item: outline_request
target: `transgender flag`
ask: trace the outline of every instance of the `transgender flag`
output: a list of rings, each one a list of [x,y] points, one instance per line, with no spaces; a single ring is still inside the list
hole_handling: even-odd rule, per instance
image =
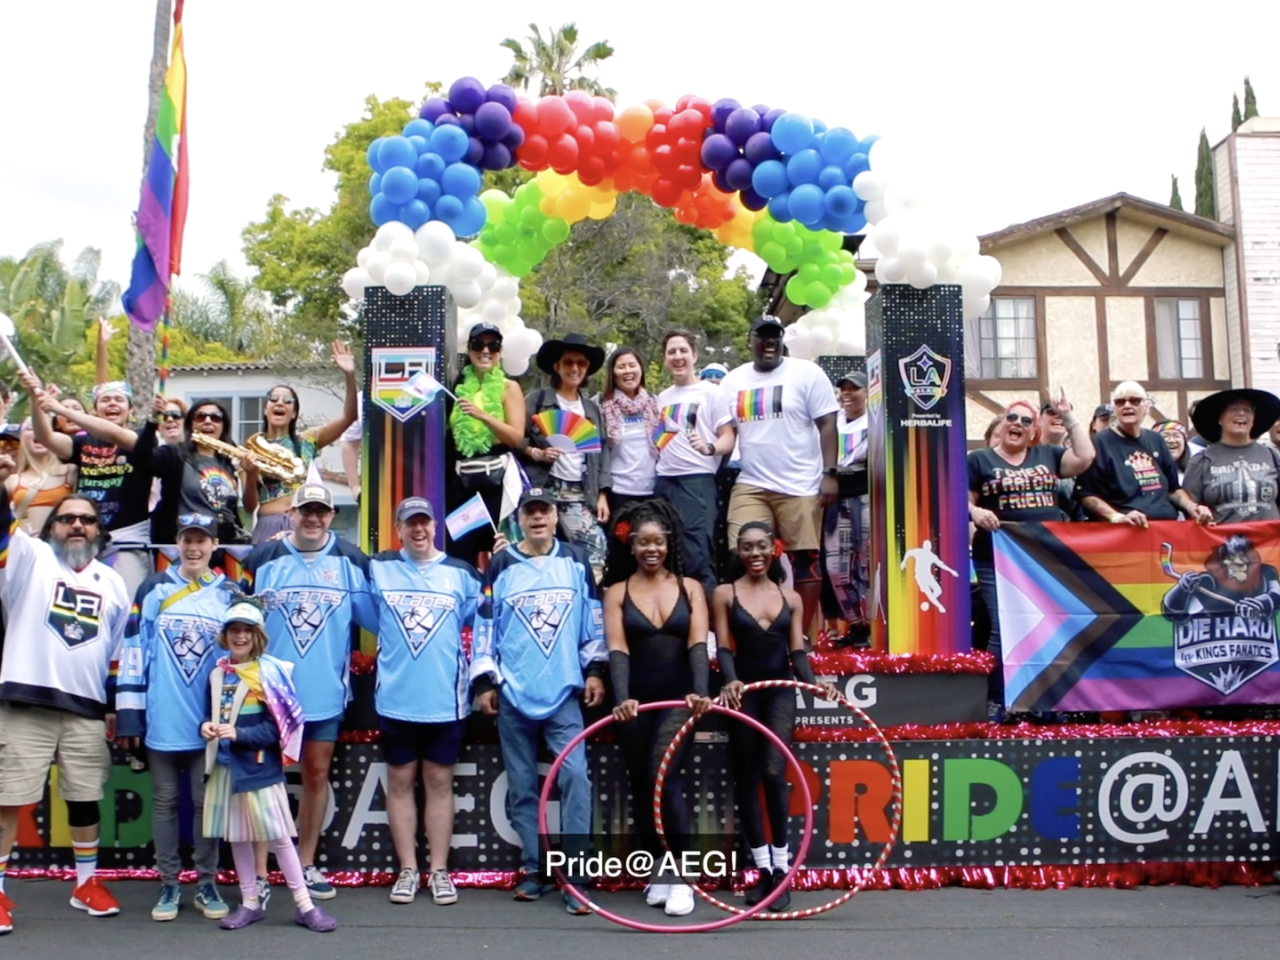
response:
[[[157,115],[154,139],[136,219],[137,247],[129,288],[123,296],[124,307],[134,324],[145,330],[153,329],[165,311],[171,277],[180,273],[181,245],[187,209],[188,181],[185,117],[186,95],[186,71],[181,20],[184,0],[177,0],[174,15],[174,29],[170,61]]]

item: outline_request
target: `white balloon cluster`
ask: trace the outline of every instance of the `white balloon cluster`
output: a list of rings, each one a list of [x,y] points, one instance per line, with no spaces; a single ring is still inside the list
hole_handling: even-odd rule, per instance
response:
[[[984,313],[989,305],[989,294],[1001,281],[1001,264],[992,256],[980,255],[977,237],[951,230],[914,190],[893,153],[893,145],[879,139],[872,147],[869,157],[871,169],[860,174],[853,181],[854,192],[867,203],[863,212],[872,229],[868,231],[880,255],[876,265],[876,277],[881,284],[908,283],[921,290],[937,284],[959,284],[962,288],[964,319],[974,319]]]
[[[356,266],[344,273],[342,288],[354,300],[364,299],[367,286],[383,286],[395,296],[406,296],[418,285],[446,286],[458,307],[459,344],[464,344],[471,326],[483,320],[498,325],[504,334],[503,367],[508,374],[519,377],[527,370],[530,358],[542,344],[541,334],[525,327],[520,314],[519,282],[504,269],[489,263],[477,248],[457,240],[451,228],[441,221],[429,221],[415,232],[402,222],[390,221],[379,228],[372,242],[358,253]]]
[[[807,312],[785,329],[784,342],[791,356],[813,361],[823,355],[865,355],[865,304],[869,297],[866,291],[867,277],[859,270],[853,283],[840,289],[827,307]]]

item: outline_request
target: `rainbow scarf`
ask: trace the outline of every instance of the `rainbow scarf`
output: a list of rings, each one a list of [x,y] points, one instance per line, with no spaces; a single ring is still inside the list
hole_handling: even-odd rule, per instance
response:
[[[297,763],[301,755],[304,718],[290,675],[293,665],[264,654],[258,660],[240,664],[233,663],[226,657],[219,659],[217,665],[225,673],[234,674],[254,693],[264,700],[279,731],[283,763],[287,766]]]
[[[188,203],[188,177],[185,115],[186,99],[186,73],[182,18],[183,0],[177,0],[174,15],[174,27],[170,61],[159,106],[151,152],[136,219],[137,246],[129,287],[122,297],[125,309],[134,324],[144,330],[152,330],[165,311],[172,276],[180,273],[181,248]]]

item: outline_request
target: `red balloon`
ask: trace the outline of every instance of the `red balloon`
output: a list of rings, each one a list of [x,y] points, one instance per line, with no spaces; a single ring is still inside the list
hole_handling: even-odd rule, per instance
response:
[[[538,116],[537,106],[531,101],[521,98],[512,114],[514,122],[522,128],[526,137],[537,132]]]
[[[676,112],[684,111],[688,106],[691,100],[695,99],[695,95],[691,94],[686,94],[679,97],[676,102],[675,106]]]
[[[619,169],[621,162],[621,155],[620,151],[616,149],[605,152],[601,152],[597,145],[597,150],[592,156],[600,161],[602,165],[602,172],[605,177],[611,176]]]
[[[623,158],[621,168],[627,170],[636,175],[652,174],[654,170],[651,152],[643,146],[635,145]]]
[[[690,109],[679,112],[670,119],[669,129],[679,137],[684,137],[701,141],[703,128],[706,124],[705,118],[697,110]]]
[[[675,212],[675,218],[680,224],[703,226],[699,221],[701,218],[696,210],[690,207],[681,205],[676,207]]]
[[[701,167],[701,155],[700,144],[694,140],[682,138],[673,146],[673,151],[680,163],[695,166]]]
[[[657,107],[651,107],[654,113],[655,123],[666,125],[675,114],[673,109],[662,104],[659,100]],[[645,105],[649,105],[647,101]]]
[[[538,131],[550,141],[564,133],[573,127],[575,118],[572,111],[562,98],[555,96],[541,98],[537,105],[538,123]]]
[[[615,110],[614,104],[605,97],[598,96],[593,98],[593,110],[592,119],[596,124],[614,120]]]
[[[651,151],[655,150],[657,147],[668,144],[671,138],[669,137],[666,126],[662,124],[655,123],[646,134],[645,139],[645,146]]]
[[[578,144],[580,153],[584,154],[593,152],[596,142],[595,133],[591,126],[585,125],[580,125],[574,133],[574,137]]]
[[[521,147],[515,151],[516,159],[527,169],[544,169],[547,163],[549,148],[546,138],[539,134],[535,133],[527,136]]]
[[[577,119],[578,124],[589,124],[593,121],[594,105],[591,95],[582,90],[569,90],[563,96],[563,100],[570,108]]]
[[[595,148],[598,152],[602,152],[619,149],[622,139],[621,134],[616,124],[611,120],[597,121],[594,126]]]
[[[664,207],[674,207],[679,201],[684,191],[681,187],[670,179],[665,177],[661,177],[654,180],[651,190],[651,196],[655,202]]]
[[[664,176],[672,176],[680,165],[678,160],[674,155],[672,147],[666,143],[652,151],[652,160],[654,168]]]
[[[582,158],[579,164],[577,172],[579,180],[585,185],[590,186],[597,185],[605,179],[605,161],[597,155],[593,155]]]
[[[576,165],[580,154],[578,141],[569,133],[563,133],[555,140],[549,143],[547,159],[551,166],[558,172],[572,170]]]
[[[642,101],[644,105],[650,108],[650,110],[655,112],[661,109],[668,109],[662,100],[653,98]]]
[[[706,120],[710,120],[713,103],[707,98],[692,95],[686,105],[686,109],[692,109],[698,111]]]
[[[679,164],[672,178],[685,190],[696,190],[700,184],[703,173],[702,168],[683,164]]]

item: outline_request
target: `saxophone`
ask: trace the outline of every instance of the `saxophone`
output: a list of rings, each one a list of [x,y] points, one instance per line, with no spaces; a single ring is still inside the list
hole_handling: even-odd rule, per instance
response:
[[[192,443],[223,455],[237,463],[242,462],[246,456],[252,455],[261,474],[290,483],[298,483],[305,479],[307,472],[306,466],[301,459],[290,453],[286,448],[268,441],[263,433],[254,434],[247,439],[245,447],[240,447],[200,433],[193,433],[190,438]]]

